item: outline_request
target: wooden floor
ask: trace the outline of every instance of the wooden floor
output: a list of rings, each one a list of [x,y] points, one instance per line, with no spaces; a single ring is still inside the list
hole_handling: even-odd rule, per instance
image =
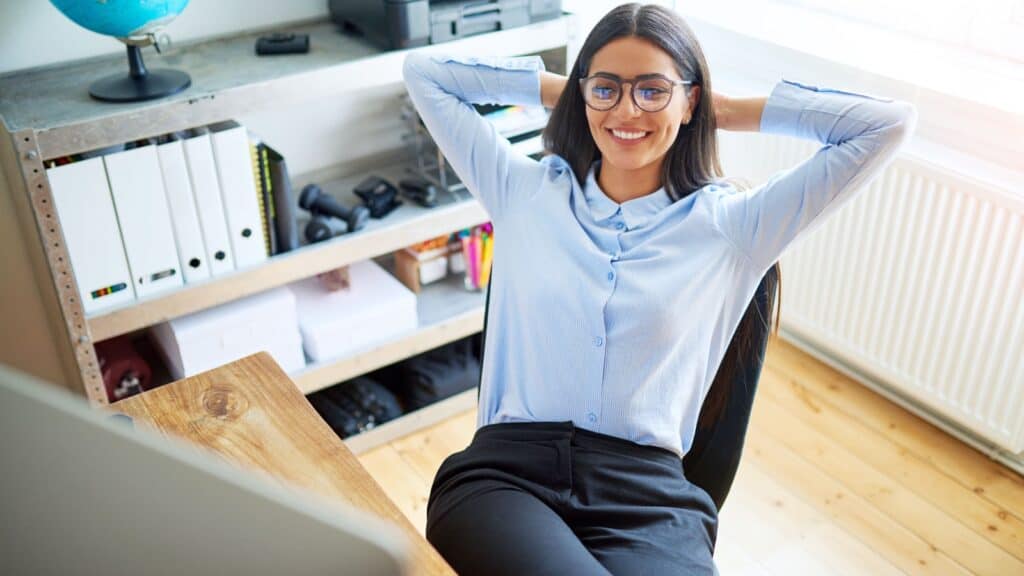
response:
[[[778,339],[770,346],[738,475],[720,517],[716,561],[722,574],[772,575],[819,574],[864,575],[933,574],[1024,575],[1024,479],[929,424]],[[445,456],[468,445],[475,427],[475,413],[471,411],[361,455],[360,459],[420,531],[424,528],[426,503],[432,478]]]

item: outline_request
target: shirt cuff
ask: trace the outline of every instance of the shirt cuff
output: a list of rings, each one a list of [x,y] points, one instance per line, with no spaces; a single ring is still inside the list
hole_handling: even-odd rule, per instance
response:
[[[540,81],[539,72],[545,70],[543,60],[538,56],[506,58],[439,56],[438,61],[444,64],[454,63],[460,65],[455,74],[476,74],[487,78],[488,81],[459,83],[464,87],[477,86],[481,88],[480,92],[464,94],[469,101],[477,103],[484,102],[500,103],[510,105],[541,106]]]
[[[802,138],[817,139],[817,132],[806,125],[807,119],[801,122],[805,112],[810,110],[834,116],[844,116],[851,99],[865,99],[880,102],[893,102],[893,99],[854,92],[820,87],[783,79],[773,89],[767,100],[761,116],[760,131],[766,133],[786,135]]]

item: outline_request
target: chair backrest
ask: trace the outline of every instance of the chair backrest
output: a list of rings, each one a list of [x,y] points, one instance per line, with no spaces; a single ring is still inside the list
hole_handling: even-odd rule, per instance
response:
[[[761,280],[718,368],[708,398],[721,386],[727,386],[726,403],[719,416],[707,426],[698,426],[691,448],[682,459],[684,473],[688,480],[707,491],[720,511],[733,482],[739,464],[759,378],[764,361],[770,330],[770,315],[779,279],[778,270],[774,265]],[[735,336],[749,329],[751,338],[743,343]],[[708,404],[706,399],[699,420],[703,421]]]
[[[770,314],[778,281],[778,269],[773,265],[761,280],[731,341],[706,398],[719,386],[728,386],[727,401],[722,413],[709,426],[697,428],[693,444],[682,460],[683,471],[688,480],[706,491],[720,510],[731,487],[739,464],[758,382],[763,364],[770,331]],[[481,367],[485,343],[489,313],[490,283],[486,294],[484,325],[481,341]],[[749,326],[751,338],[748,342],[740,342],[736,336]],[[719,378],[724,367],[733,369],[731,378]],[[478,398],[481,385],[478,381]]]

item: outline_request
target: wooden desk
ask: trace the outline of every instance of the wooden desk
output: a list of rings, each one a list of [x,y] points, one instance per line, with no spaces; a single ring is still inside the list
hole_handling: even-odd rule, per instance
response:
[[[139,426],[148,425],[163,435],[180,437],[211,450],[233,463],[248,469],[267,473],[282,484],[306,489],[322,497],[352,505],[396,524],[407,533],[413,546],[412,569],[415,574],[455,574],[445,561],[414,528],[344,444],[319,416],[294,384],[269,355],[260,353],[193,377],[184,379],[115,403],[110,408],[131,416]]]

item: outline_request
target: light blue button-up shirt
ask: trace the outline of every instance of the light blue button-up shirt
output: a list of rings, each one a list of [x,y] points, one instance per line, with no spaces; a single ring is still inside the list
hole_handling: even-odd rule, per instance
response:
[[[762,116],[760,131],[815,140],[825,145],[812,157],[755,188],[741,192],[725,183],[710,184],[673,203],[665,188],[620,204],[607,197],[597,184],[593,168],[585,182],[578,182],[565,159],[551,154],[538,162],[517,152],[470,103],[540,105],[539,58],[491,59],[446,57],[413,52],[405,60],[404,75],[408,91],[427,128],[459,176],[490,215],[496,231],[489,316],[477,426],[500,422],[570,420],[579,427],[686,454],[691,447],[701,405],[737,326],[762,276],[796,237],[829,214],[883,170],[914,129],[917,111],[909,103],[781,81],[771,91]]]

